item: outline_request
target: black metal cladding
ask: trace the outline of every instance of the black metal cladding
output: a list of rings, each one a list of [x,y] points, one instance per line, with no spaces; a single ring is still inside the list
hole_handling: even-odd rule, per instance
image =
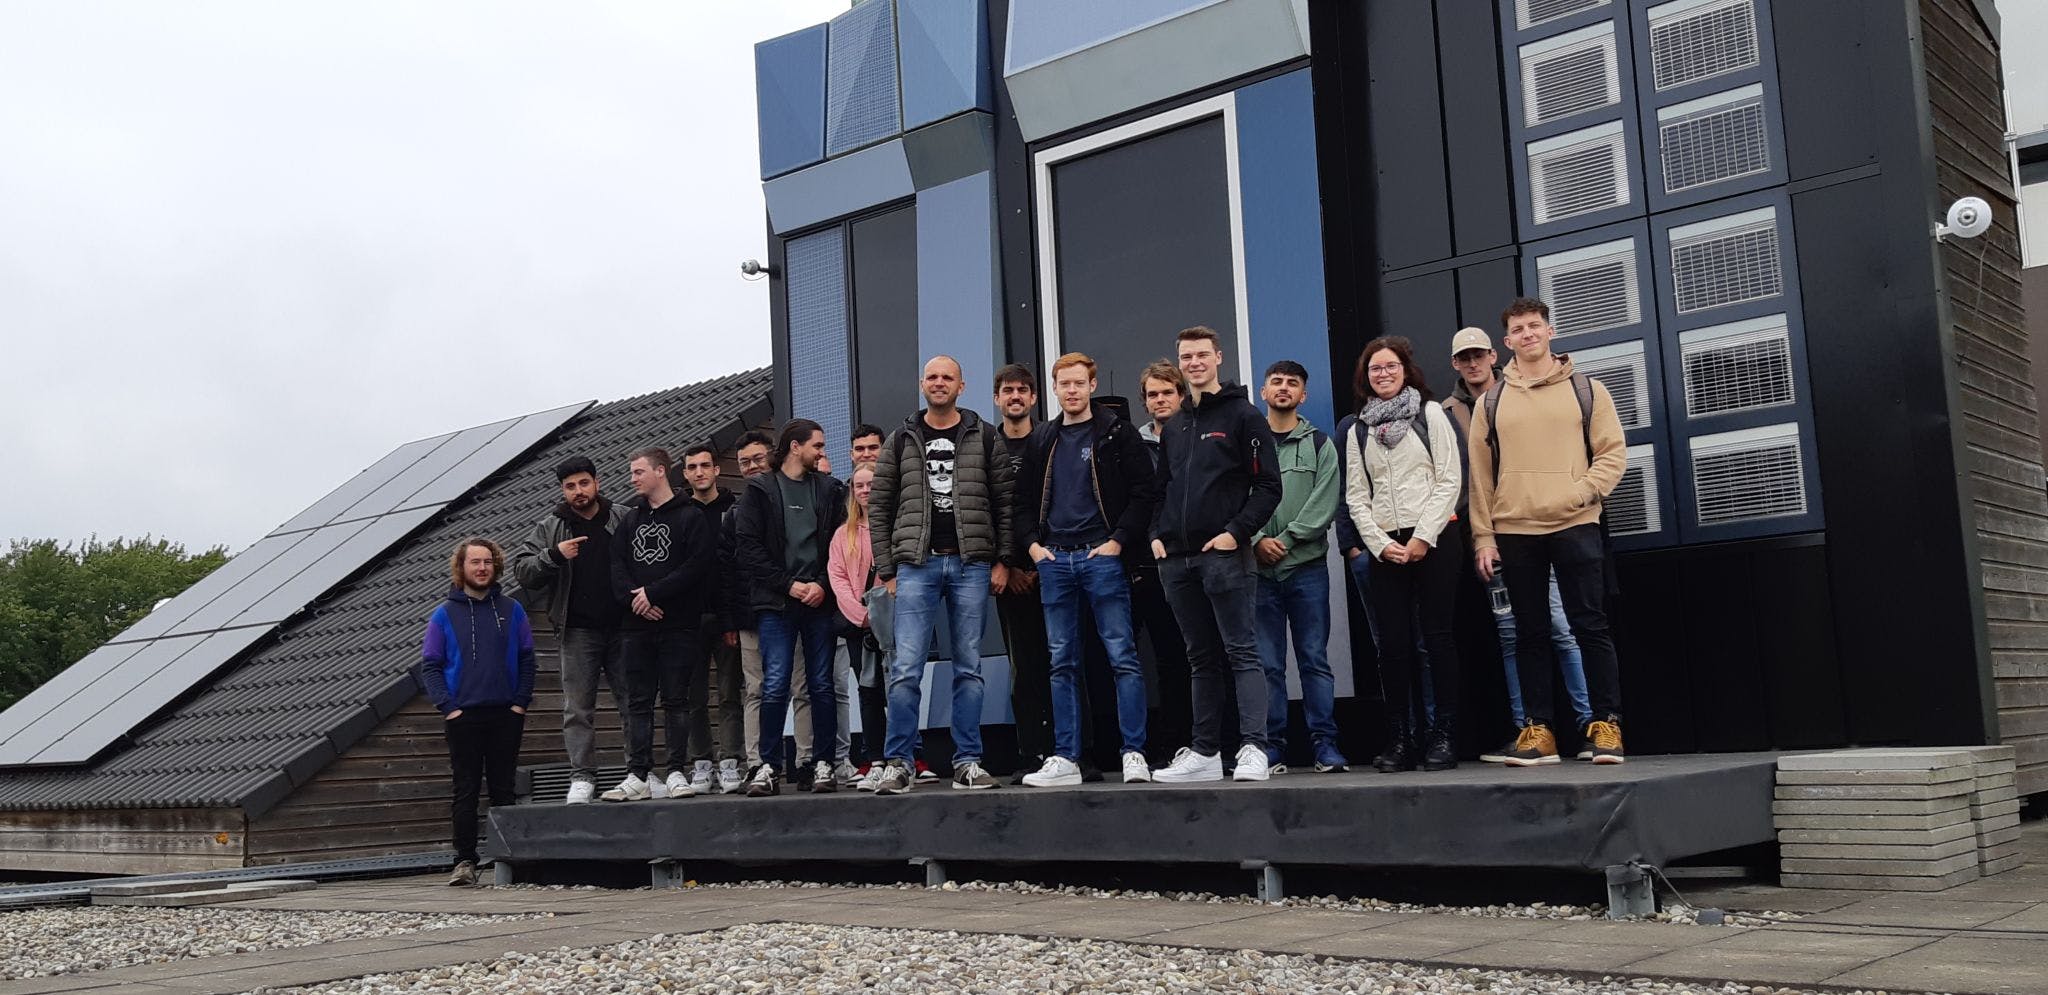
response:
[[[727,446],[742,430],[769,417],[770,370],[764,368],[593,407],[524,459],[494,475],[355,576],[318,595],[271,638],[132,738],[132,743],[86,768],[14,772],[0,779],[0,810],[239,807],[256,816],[281,800],[417,694],[408,671],[417,655],[426,613],[446,588],[446,562],[455,541],[474,533],[512,542],[557,500],[553,465],[572,455],[590,455],[614,500],[630,495],[625,456],[635,448],[658,443],[676,450],[699,440]]]

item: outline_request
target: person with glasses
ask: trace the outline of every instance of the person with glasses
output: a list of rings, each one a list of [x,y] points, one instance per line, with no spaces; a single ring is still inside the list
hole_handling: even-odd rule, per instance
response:
[[[1373,557],[1369,594],[1379,631],[1380,671],[1390,743],[1373,762],[1381,772],[1448,769],[1456,766],[1455,727],[1459,694],[1459,662],[1452,631],[1456,590],[1463,562],[1462,535],[1449,526],[1463,482],[1455,431],[1415,363],[1411,343],[1403,337],[1381,337],[1367,344],[1358,361],[1353,384],[1363,408],[1342,442],[1346,450],[1346,501],[1366,552]],[[1418,690],[1424,669],[1414,647],[1417,621],[1429,655],[1427,674],[1434,692],[1433,716],[1424,730]]]
[[[1498,383],[1497,354],[1488,334],[1477,327],[1460,329],[1452,339],[1452,365],[1459,378],[1451,398],[1443,405],[1459,431],[1462,445],[1469,449],[1472,414],[1478,402]],[[1517,628],[1504,577],[1497,572],[1490,580],[1482,580],[1495,621],[1508,700],[1514,731],[1502,747],[1479,755],[1482,762],[1504,764],[1526,719],[1517,670]],[[1554,568],[1548,584],[1548,606],[1551,618],[1550,639],[1579,728],[1584,729],[1592,719],[1582,658],[1565,616]],[[1460,526],[1469,529],[1468,488],[1460,494],[1459,511]],[[1590,746],[1578,753],[1578,759],[1591,760]]]
[[[736,514],[729,507],[720,521],[721,549],[720,599],[728,636],[737,648],[742,679],[743,746],[747,771],[755,770],[761,762],[758,750],[763,665],[757,628],[758,618],[748,600],[740,577],[737,551]],[[751,431],[742,435],[736,443],[736,459],[744,481],[769,472],[774,441],[765,431]],[[738,770],[732,770],[730,782],[723,766],[719,775],[720,793],[738,793],[744,789],[744,775]],[[731,699],[722,697],[721,706],[726,708]]]

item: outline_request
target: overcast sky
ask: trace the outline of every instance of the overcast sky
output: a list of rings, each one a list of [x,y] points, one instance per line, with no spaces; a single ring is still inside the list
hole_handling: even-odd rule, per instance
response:
[[[842,12],[848,0],[640,0],[636,2],[115,2],[0,2],[0,343],[0,538],[144,535],[240,549],[404,441],[578,400],[614,399],[768,363],[767,287],[739,279],[736,262],[765,252],[753,102],[752,44]]]

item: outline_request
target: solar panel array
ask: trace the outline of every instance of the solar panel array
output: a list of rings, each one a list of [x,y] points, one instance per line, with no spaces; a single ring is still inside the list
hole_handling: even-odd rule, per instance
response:
[[[243,653],[317,598],[366,565],[495,472],[552,435],[592,405],[584,402],[410,443],[397,449],[0,714],[0,766],[32,766],[86,763]]]

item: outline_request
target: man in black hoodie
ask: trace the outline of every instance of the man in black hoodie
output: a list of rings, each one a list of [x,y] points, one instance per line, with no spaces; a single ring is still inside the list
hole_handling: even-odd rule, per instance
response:
[[[1253,611],[1256,589],[1251,540],[1279,505],[1283,489],[1272,456],[1274,442],[1266,420],[1238,384],[1218,381],[1224,358],[1216,331],[1197,325],[1178,334],[1178,364],[1188,380],[1189,397],[1161,433],[1160,498],[1151,534],[1165,592],[1184,634],[1192,673],[1193,741],[1168,766],[1154,772],[1155,780],[1170,783],[1222,780],[1221,733],[1226,665],[1235,684],[1241,740],[1233,779],[1258,782],[1268,778],[1265,735],[1267,687],[1258,649]]]
[[[723,623],[724,612],[715,599],[707,599],[702,609],[701,633],[709,666],[700,666],[693,674],[689,692],[691,784],[699,794],[714,794],[727,789],[721,782],[737,783],[745,751],[743,743],[743,688],[737,638],[731,638]],[[719,485],[720,470],[715,447],[699,442],[684,449],[682,473],[691,497],[715,530],[737,498]],[[711,680],[715,676],[719,710],[715,731],[710,719]]]
[[[688,777],[688,688],[692,671],[703,664],[703,644],[699,628],[717,566],[715,533],[696,502],[678,495],[669,484],[670,457],[664,449],[650,448],[634,454],[629,471],[637,495],[613,536],[612,581],[614,595],[627,609],[621,624],[622,653],[628,687],[627,780],[601,796],[605,801],[630,801],[656,797],[688,797],[696,792]],[[652,783],[653,712],[657,693],[664,713],[668,776],[664,782]]]
[[[830,538],[846,515],[836,481],[817,469],[825,454],[825,434],[818,422],[795,418],[783,428],[777,449],[778,469],[751,478],[735,509],[736,550],[743,592],[757,616],[762,665],[759,764],[748,776],[746,792],[751,798],[777,794],[790,767],[783,759],[783,727],[788,708],[797,641],[802,640],[815,770],[798,773],[797,783],[819,793],[836,790],[834,769],[839,761],[834,663],[838,613],[826,586]]]

